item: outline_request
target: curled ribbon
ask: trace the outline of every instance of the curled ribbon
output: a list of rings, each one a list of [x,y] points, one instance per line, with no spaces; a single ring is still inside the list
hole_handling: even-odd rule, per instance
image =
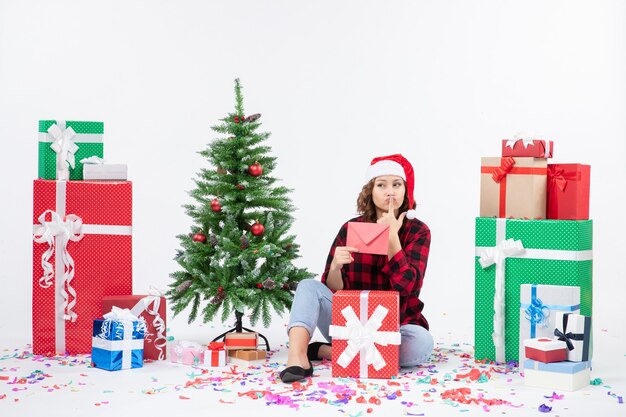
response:
[[[492,174],[492,178],[496,183],[500,183],[501,180],[506,177],[506,175],[510,172],[514,165],[515,161],[513,157],[501,157],[501,163],[500,167],[494,169]]]
[[[48,243],[48,248],[42,256],[42,267],[44,272],[43,276],[38,280],[41,287],[46,288],[50,287],[52,278],[55,276],[50,259],[55,252],[55,246],[62,252],[63,270],[64,276],[56,278],[64,281],[62,288],[64,319],[67,320],[76,321],[77,315],[72,310],[76,303],[76,292],[70,284],[74,276],[74,261],[67,249],[67,245],[68,241],[77,241],[81,240],[83,236],[82,229],[82,218],[72,214],[65,216],[65,220],[57,213],[51,210],[46,210],[37,218],[40,224],[35,227],[33,236],[33,240],[38,243]],[[46,216],[50,212],[52,221],[46,222]],[[69,296],[73,298],[69,302]]]
[[[546,306],[545,306],[541,300],[537,298],[533,298],[530,304],[525,311],[525,318],[533,325],[537,324],[547,326],[547,319],[550,313],[550,309]]]
[[[134,315],[139,316],[144,311],[154,317],[152,323],[157,333],[156,338],[153,344],[159,352],[158,360],[163,360],[165,357],[165,348],[167,340],[165,336],[166,327],[164,319],[160,316],[159,311],[161,299],[163,292],[151,286],[149,291],[149,295],[143,298],[135,305],[131,311]],[[152,334],[146,333],[147,341]]]
[[[508,239],[502,241],[495,247],[484,248],[481,252],[479,262],[483,269],[495,264],[496,268],[494,286],[495,284],[494,307],[494,331],[492,335],[496,352],[496,362],[505,362],[505,342],[504,338],[505,322],[504,312],[505,306],[505,261],[507,257],[518,255],[524,251],[524,246],[520,240]]]
[[[386,366],[386,362],[374,344],[385,346],[389,344],[394,345],[399,345],[401,341],[401,336],[399,332],[385,331],[378,331],[382,323],[382,321],[388,313],[388,309],[379,304],[365,324],[362,323],[351,306],[345,307],[341,312],[346,320],[346,326],[330,326],[330,335],[335,339],[343,339],[347,340],[347,346],[336,362],[345,369],[359,353],[364,356],[367,364],[373,366],[375,370],[379,370]]]
[[[75,154],[78,149],[78,147],[73,140],[77,133],[71,127],[65,128],[65,122],[60,122],[53,125],[47,130],[54,140],[50,147],[54,150],[57,155],[57,172],[68,172],[68,167],[75,168]],[[68,179],[66,178],[58,178],[59,179]]]

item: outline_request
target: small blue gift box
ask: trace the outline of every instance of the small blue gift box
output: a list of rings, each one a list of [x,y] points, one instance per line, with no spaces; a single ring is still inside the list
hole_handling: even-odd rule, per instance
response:
[[[137,320],[94,319],[92,343],[92,360],[93,366],[99,368],[111,371],[134,368],[141,368],[143,365],[143,354],[144,340],[146,327],[145,322]]]

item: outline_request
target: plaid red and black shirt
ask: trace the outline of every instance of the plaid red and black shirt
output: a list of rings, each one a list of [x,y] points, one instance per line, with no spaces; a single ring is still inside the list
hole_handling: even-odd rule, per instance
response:
[[[422,312],[424,304],[419,297],[425,273],[429,251],[431,235],[428,226],[419,220],[415,219],[411,220],[406,219],[399,231],[399,237],[402,249],[390,259],[385,255],[378,255],[353,253],[354,262],[344,265],[341,271],[345,290],[394,290],[399,292],[400,310],[400,324],[416,324],[428,329],[428,323]],[[341,246],[346,246],[347,232],[347,221],[341,228],[331,247],[324,272],[321,278],[322,283],[326,283],[326,278],[334,256],[335,248]],[[364,222],[363,217],[357,217],[348,221]]]

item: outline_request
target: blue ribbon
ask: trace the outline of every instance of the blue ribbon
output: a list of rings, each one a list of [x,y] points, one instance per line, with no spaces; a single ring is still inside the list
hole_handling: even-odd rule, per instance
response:
[[[530,303],[522,303],[520,308],[525,308],[525,317],[530,323],[530,338],[536,338],[536,326],[539,325],[548,326],[547,318],[549,317],[551,310],[566,311],[575,311],[580,309],[580,304],[570,306],[558,305],[544,305],[541,299],[537,298],[537,285],[533,284],[531,287],[531,299]]]

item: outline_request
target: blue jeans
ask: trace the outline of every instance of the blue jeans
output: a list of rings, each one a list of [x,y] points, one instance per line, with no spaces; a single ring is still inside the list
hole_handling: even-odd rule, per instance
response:
[[[332,314],[332,292],[326,285],[315,279],[305,279],[300,282],[295,293],[290,316],[288,331],[293,327],[304,327],[312,337],[316,326],[325,339],[330,342],[329,330]],[[424,328],[418,325],[408,324],[400,326],[401,339],[399,359],[400,367],[408,367],[418,365],[428,360],[432,352],[434,343],[432,335]]]

